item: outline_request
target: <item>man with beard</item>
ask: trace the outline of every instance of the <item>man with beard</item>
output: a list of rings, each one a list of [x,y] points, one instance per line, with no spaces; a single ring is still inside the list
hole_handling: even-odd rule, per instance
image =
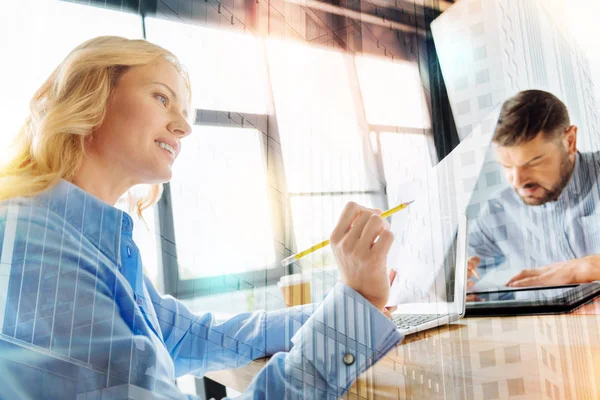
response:
[[[496,283],[515,287],[530,286],[548,286],[600,280],[600,206],[596,207],[600,201],[600,152],[584,153],[577,151],[577,126],[571,125],[566,106],[555,96],[547,92],[527,89],[504,102],[492,140],[497,162],[502,166],[510,186],[488,201],[479,216],[472,224],[469,236],[469,277],[479,277],[479,273],[502,264],[515,271],[521,271],[506,282]],[[467,283],[470,289],[475,283],[474,278]]]

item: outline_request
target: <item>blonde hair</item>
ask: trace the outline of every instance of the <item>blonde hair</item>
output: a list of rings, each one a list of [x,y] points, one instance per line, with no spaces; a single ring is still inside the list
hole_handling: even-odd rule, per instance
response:
[[[11,147],[12,153],[0,168],[0,201],[18,196],[32,196],[51,188],[62,178],[72,182],[81,165],[84,155],[84,143],[103,122],[109,97],[118,84],[119,79],[129,67],[152,64],[162,58],[173,64],[185,81],[191,102],[191,93],[189,76],[174,55],[161,47],[144,40],[134,40],[113,36],[102,36],[87,41],[78,46],[70,53],[36,92],[30,102],[30,113],[21,127]],[[156,203],[162,192],[162,185],[153,185],[145,197],[136,199],[130,196],[130,208],[136,208],[140,217],[143,210]]]

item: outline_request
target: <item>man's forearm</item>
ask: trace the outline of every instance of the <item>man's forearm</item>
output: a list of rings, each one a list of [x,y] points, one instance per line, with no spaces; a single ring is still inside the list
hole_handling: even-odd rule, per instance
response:
[[[581,268],[578,269],[577,281],[581,283],[591,282],[595,281],[600,280],[600,254],[594,254],[583,258],[583,262]]]

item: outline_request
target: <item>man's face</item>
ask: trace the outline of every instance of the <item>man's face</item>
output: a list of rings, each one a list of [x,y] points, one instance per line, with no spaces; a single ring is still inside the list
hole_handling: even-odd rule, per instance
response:
[[[557,200],[570,179],[573,170],[576,151],[575,143],[576,127],[572,126],[563,136],[557,139],[547,139],[543,134],[539,134],[529,142],[512,146],[494,146],[497,160],[503,167],[507,180],[526,205],[540,205]]]

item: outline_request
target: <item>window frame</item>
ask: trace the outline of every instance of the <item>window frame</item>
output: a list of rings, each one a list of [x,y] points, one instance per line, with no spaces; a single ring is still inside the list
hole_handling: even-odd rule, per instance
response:
[[[276,250],[282,246],[277,241],[275,235],[278,223],[276,215],[286,215],[279,202],[271,202],[270,207],[272,228],[274,233],[273,239],[276,257],[273,263],[265,268],[239,273],[231,273],[207,277],[202,277],[190,279],[179,279],[179,267],[177,263],[177,249],[170,184],[166,183],[163,187],[163,195],[157,204],[158,212],[157,224],[160,231],[160,250],[162,265],[161,269],[164,280],[164,290],[166,294],[170,294],[179,299],[187,299],[228,292],[257,288],[276,284],[282,276],[291,273],[291,267],[281,267],[281,261],[289,251],[289,246],[283,243],[284,249],[283,256]],[[252,128],[262,133],[261,138],[262,145],[268,150],[267,140],[273,139],[273,132],[277,126],[270,123],[271,116],[267,115],[251,114],[234,112],[196,109],[195,125],[202,126]],[[285,187],[285,174],[268,174],[268,187]],[[283,208],[289,210],[289,199],[286,198]],[[268,153],[263,154],[268,161]],[[277,182],[272,181],[277,178]]]

